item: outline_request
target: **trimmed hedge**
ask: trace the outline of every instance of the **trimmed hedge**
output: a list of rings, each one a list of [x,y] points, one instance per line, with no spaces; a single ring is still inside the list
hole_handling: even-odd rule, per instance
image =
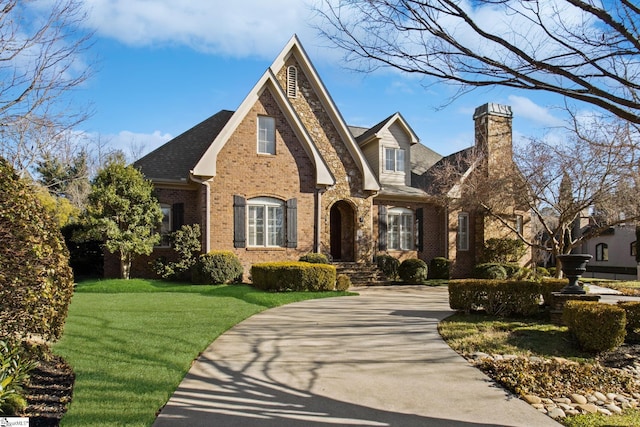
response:
[[[336,268],[331,265],[306,263],[307,262],[272,262],[266,263],[254,264],[251,268],[251,273],[253,286],[259,289],[267,291],[330,291],[334,290],[336,282]]]
[[[376,256],[376,264],[386,277],[388,279],[393,280],[398,277],[398,269],[400,264],[399,260],[392,256],[384,254]]]
[[[328,257],[324,254],[320,253],[307,253],[299,258],[299,261],[302,262],[314,263],[323,264],[330,264]]]
[[[626,327],[627,333],[633,333],[640,328],[640,301],[618,301],[618,306],[624,309],[626,313]]]
[[[242,278],[243,268],[237,256],[232,251],[212,251],[206,254],[200,255],[192,271],[192,282],[195,284],[209,285],[210,284],[222,284],[232,282],[240,282]]]
[[[504,280],[508,278],[507,273],[505,269],[501,264],[493,263],[485,263],[476,265],[473,270],[472,277],[478,279],[487,279]]]
[[[429,262],[428,277],[430,279],[443,279],[447,280],[450,279],[450,272],[451,260],[447,259],[443,257],[435,257]]]
[[[551,305],[553,296],[552,297],[552,293],[561,291],[568,283],[568,279],[543,278],[540,283],[543,300],[544,305],[547,306]]]
[[[588,351],[601,352],[611,350],[621,345],[624,341],[626,333],[626,314],[624,309],[614,305],[596,302],[570,300],[566,302],[563,311],[563,321],[568,326],[569,330],[577,339],[581,347]]]
[[[427,265],[423,260],[419,259],[407,259],[402,262],[398,268],[398,274],[402,281],[410,283],[419,283],[423,282],[427,280],[428,273],[428,269]]]
[[[531,281],[507,281],[501,280],[467,279],[450,281],[448,286],[449,292],[449,303],[451,309],[468,313],[473,311],[484,310],[487,314],[497,316],[512,316],[516,315],[529,316],[538,312],[540,308],[540,302],[541,288],[539,283]]]

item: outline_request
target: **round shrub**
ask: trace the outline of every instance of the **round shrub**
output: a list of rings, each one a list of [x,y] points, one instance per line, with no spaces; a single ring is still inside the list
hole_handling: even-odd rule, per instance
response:
[[[339,291],[344,291],[348,290],[351,286],[351,280],[349,276],[345,274],[339,274],[336,279],[336,290]]]
[[[242,278],[243,268],[237,256],[232,251],[213,251],[206,254],[200,255],[193,269],[192,276],[193,283],[206,285],[211,284],[222,284],[232,282],[240,282]]]
[[[319,253],[307,253],[299,258],[299,262],[304,262],[322,264],[330,264],[328,258],[325,254]]]
[[[423,260],[419,259],[407,259],[401,263],[398,269],[398,273],[401,279],[406,282],[413,283],[418,283],[423,282],[427,280],[428,273],[428,269],[427,265]]]
[[[589,301],[582,301],[570,300],[564,305],[562,316],[563,322],[567,325],[569,330],[577,339],[581,347],[587,351],[600,352],[612,350],[623,344],[626,333],[626,313],[623,308],[609,304]]]
[[[400,264],[399,260],[390,255],[382,254],[376,257],[376,262],[377,266],[383,273],[387,278],[393,280],[398,277],[398,269]]]
[[[55,220],[43,209],[29,184],[18,176],[6,160],[0,158],[0,249],[0,336],[9,339],[23,340],[30,335],[37,336],[47,341],[55,340],[61,336],[73,291],[73,275],[69,263],[68,251],[61,233]]]
[[[485,263],[483,264],[479,264],[474,267],[473,274],[473,278],[484,279],[490,279],[503,280],[507,279],[507,274],[503,266],[499,264],[493,263]]]
[[[428,275],[429,279],[444,279],[448,280],[450,277],[450,269],[451,261],[443,257],[435,257],[430,261]]]

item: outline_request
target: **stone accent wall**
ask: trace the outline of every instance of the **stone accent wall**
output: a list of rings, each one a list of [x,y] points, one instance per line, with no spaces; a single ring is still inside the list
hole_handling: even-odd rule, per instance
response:
[[[315,170],[312,163],[269,90],[265,90],[217,156],[217,174],[211,182],[211,199],[210,203],[211,223],[210,237],[212,250],[233,250],[241,260],[247,275],[253,263],[281,260],[297,260],[300,256],[313,250],[314,234],[314,214]],[[298,248],[233,248],[234,217],[233,212],[233,195],[241,195],[248,199],[256,197],[271,197],[284,201],[293,198],[297,198]],[[259,114],[275,117],[276,126],[276,155],[257,154],[257,123]]]
[[[374,249],[372,245],[373,237],[371,233],[372,225],[372,195],[363,190],[363,177],[362,172],[357,165],[317,94],[293,55],[276,74],[281,87],[286,88],[286,70],[288,66],[296,66],[298,70],[298,97],[289,99],[296,110],[301,120],[328,166],[336,181],[335,185],[323,192],[321,206],[322,211],[320,248],[323,253],[330,254],[330,210],[333,204],[341,200],[347,201],[355,210],[355,259],[360,262],[369,262],[373,259]]]

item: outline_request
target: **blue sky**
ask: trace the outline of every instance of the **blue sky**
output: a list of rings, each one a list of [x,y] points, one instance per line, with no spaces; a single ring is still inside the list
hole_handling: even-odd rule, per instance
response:
[[[405,75],[389,70],[366,75],[346,69],[340,51],[330,48],[327,40],[320,38],[311,24],[315,21],[310,1],[292,0],[236,0],[232,2],[196,0],[83,0],[88,10],[87,29],[95,31],[95,43],[88,54],[97,58],[94,75],[75,95],[80,102],[92,102],[94,115],[77,129],[109,143],[110,147],[123,149],[127,154],[148,152],[222,109],[235,110],[293,34],[297,34],[346,121],[349,125],[371,126],[396,111],[401,112],[425,145],[444,155],[466,148],[473,143],[472,110],[488,101],[511,105],[514,111],[514,132],[516,137],[540,135],[550,127],[559,125],[559,112],[552,107],[562,101],[540,93],[520,92],[501,88],[474,91],[439,110],[455,89],[444,84],[426,86],[418,77]]]

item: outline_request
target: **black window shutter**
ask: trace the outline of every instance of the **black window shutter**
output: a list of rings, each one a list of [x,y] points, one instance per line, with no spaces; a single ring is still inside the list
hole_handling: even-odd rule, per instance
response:
[[[234,226],[234,248],[242,248],[246,247],[246,200],[243,196],[239,195],[233,195]]]
[[[286,245],[289,248],[297,248],[297,199],[294,198],[287,200],[286,205],[287,212],[286,213],[286,228],[287,232],[286,237],[287,238]]]
[[[184,203],[176,203],[172,205],[172,231],[176,231],[180,229],[184,224]]]
[[[387,207],[383,205],[378,205],[378,216],[379,228],[378,245],[380,251],[387,251]]]
[[[424,238],[424,226],[423,222],[424,214],[424,209],[419,207],[416,211],[417,233],[417,251],[422,252],[424,248],[423,240]]]

